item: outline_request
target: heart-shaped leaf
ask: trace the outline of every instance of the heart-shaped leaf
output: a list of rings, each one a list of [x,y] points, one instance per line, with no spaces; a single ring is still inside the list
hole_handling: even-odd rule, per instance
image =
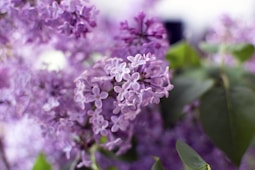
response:
[[[249,59],[254,55],[254,50],[255,52],[254,46],[251,44],[243,43],[239,43],[241,44],[229,44],[227,47],[227,51],[229,51],[229,53],[230,53],[241,62],[243,62]]]
[[[166,56],[167,59],[170,63],[170,68],[177,69],[188,67],[195,67],[200,65],[200,57],[199,55],[193,47],[189,44],[186,42],[182,41],[178,43],[173,45],[168,52]]]

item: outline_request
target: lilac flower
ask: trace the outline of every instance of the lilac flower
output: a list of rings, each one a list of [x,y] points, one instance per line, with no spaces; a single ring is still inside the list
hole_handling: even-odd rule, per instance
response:
[[[106,142],[108,143],[101,145],[103,146],[109,150],[112,150],[117,146],[121,144],[122,144],[122,140],[119,138],[118,138],[114,140],[111,140],[111,142]]]
[[[131,120],[131,121],[135,120],[135,119],[141,111],[141,109],[135,105],[129,104],[130,105],[126,105],[122,107],[122,109],[123,115],[126,120]]]
[[[96,124],[98,120],[102,119],[101,120],[103,119],[104,120],[103,116],[100,114],[102,112],[101,108],[100,110],[94,111],[90,110],[88,111],[88,115],[92,116],[89,118],[89,122],[93,124]]]
[[[130,69],[128,68],[126,68],[126,63],[120,63],[119,65],[112,68],[110,74],[115,77],[115,78],[117,82],[121,82],[125,74],[130,72]]]
[[[112,68],[115,68],[119,66],[120,62],[123,62],[123,60],[119,58],[110,58],[112,59],[107,59],[109,60],[105,63],[105,67],[104,68],[107,73],[107,74],[111,74]]]
[[[95,102],[95,106],[98,108],[101,108],[102,106],[102,99],[106,99],[108,97],[108,93],[106,92],[100,92],[100,90],[98,86],[94,86],[92,89],[92,93],[94,94],[90,95],[89,94],[85,96],[86,103],[87,102],[93,102],[93,101]]]
[[[30,96],[31,95],[30,82],[31,75],[30,74],[30,69],[26,68],[27,67],[22,67],[10,61],[9,63],[1,63],[0,74],[1,87],[0,90],[0,113],[1,121],[5,120],[6,121],[17,119],[21,118],[26,110],[29,104],[31,99]]]
[[[117,94],[118,92],[117,100],[119,101],[123,101],[128,92],[125,86],[122,87],[118,86],[114,86],[114,90]]]
[[[106,128],[107,128],[109,124],[107,120],[106,121],[102,115],[99,115],[95,117],[94,116],[92,120],[93,124],[93,130],[97,136],[97,134],[100,134],[104,136],[108,135],[107,134],[107,132]]]
[[[140,74],[137,72],[133,73],[132,75],[126,74],[125,73],[124,78],[127,82],[122,86],[126,86],[128,88],[132,87],[134,90],[138,90],[140,87],[139,83],[137,82],[140,78]]]
[[[76,93],[74,97],[74,101],[78,103],[82,110],[86,109],[85,108],[85,95],[84,97],[83,93]]]
[[[141,54],[138,54],[133,57],[134,56],[128,56],[127,58],[131,63],[131,67],[134,68],[138,67],[140,65],[144,65],[146,62]]]
[[[118,130],[119,129],[123,131],[124,131],[126,130],[128,125],[128,121],[122,116],[116,117],[118,116],[112,116],[111,119],[114,124],[111,129],[112,132],[117,132]]]

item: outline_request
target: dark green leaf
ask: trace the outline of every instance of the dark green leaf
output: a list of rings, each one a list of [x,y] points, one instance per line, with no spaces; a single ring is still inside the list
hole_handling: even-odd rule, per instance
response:
[[[219,52],[220,50],[220,48],[221,44],[215,44],[217,43],[214,44],[203,42],[199,44],[199,48],[203,51],[210,54],[215,54]]]
[[[255,95],[254,91],[247,87],[243,85],[232,85],[231,83],[227,89],[224,84],[218,84],[218,85],[210,90],[201,98],[200,103],[200,117],[203,127],[205,131],[216,145],[227,154],[230,159],[237,165],[239,165],[242,157],[250,143],[253,137],[255,129]]]
[[[184,165],[186,170],[210,170],[210,166],[201,158],[199,154],[195,151],[188,145],[181,141],[177,141],[176,146],[177,151]]]
[[[224,68],[224,72],[222,68],[217,66],[218,67],[213,66],[215,67],[208,67],[206,70],[208,77],[214,80],[215,81],[215,85],[222,85],[222,73],[225,72],[225,73],[228,78],[229,83],[232,85],[245,85],[248,83],[244,81],[243,82],[243,78],[246,71],[242,68],[238,67],[229,67],[225,66]]]
[[[168,52],[166,57],[167,59],[170,63],[170,68],[177,69],[187,67],[195,67],[200,65],[200,57],[196,51],[191,45],[186,42],[180,42],[172,46]]]
[[[243,43],[239,44],[231,44],[227,46],[227,51],[230,53],[235,57],[241,62],[243,62],[249,59],[253,56],[254,52],[254,50],[255,50],[253,45],[252,44],[248,44]]]
[[[175,76],[172,81],[172,83],[174,86],[173,90],[169,92],[169,97],[161,100],[161,107],[162,115],[164,119],[164,123],[165,127],[169,127],[169,125],[173,124],[179,117],[185,105],[190,104],[201,96],[208,90],[212,87],[214,83],[212,79],[209,79],[205,77],[205,70],[201,69],[197,69],[199,70],[192,70],[186,71],[189,73],[178,76]]]
[[[155,161],[155,162],[152,167],[151,170],[164,170],[164,168],[159,158],[158,157],[154,157]]]
[[[40,153],[37,158],[35,163],[33,167],[33,170],[51,170],[52,168],[50,164],[47,160],[44,154]]]

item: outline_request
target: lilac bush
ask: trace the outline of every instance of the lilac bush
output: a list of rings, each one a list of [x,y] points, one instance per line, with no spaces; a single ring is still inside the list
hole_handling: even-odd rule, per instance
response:
[[[130,32],[123,38],[116,38],[118,34],[112,35],[102,34],[106,27],[97,24],[98,10],[89,2],[80,0],[74,1],[65,0],[61,1],[50,0],[44,1],[24,1],[10,0],[0,4],[1,23],[0,34],[1,59],[0,76],[0,102],[1,122],[6,124],[1,147],[3,158],[3,169],[31,169],[37,155],[41,152],[45,154],[55,169],[61,168],[60,165],[67,160],[73,161],[72,167],[94,166],[91,157],[91,148],[96,145],[102,146],[108,150],[118,150],[118,154],[125,153],[131,146],[131,140],[136,119],[143,108],[159,102],[161,97],[168,96],[168,92],[173,87],[170,82],[170,74],[167,62],[162,58],[167,48],[166,35],[161,24],[149,18],[145,20],[146,14],[140,13],[135,19],[138,24],[144,24],[145,28],[136,27],[132,28],[121,23],[120,32],[125,31]],[[43,65],[46,70],[34,63],[40,62],[42,56],[47,49],[59,52],[64,56],[67,63],[62,70],[53,71],[46,69],[50,67],[47,62]],[[17,147],[22,147],[26,150],[30,141],[38,138],[39,144],[27,151],[18,151]],[[110,40],[117,45],[96,47],[96,41],[101,42],[106,38]],[[14,134],[9,132],[9,128],[15,130],[16,126],[22,135],[22,139]],[[98,53],[102,58],[98,61],[93,61],[93,53]],[[27,135],[22,131],[27,127],[31,129]],[[126,38],[133,42],[130,47],[124,39]],[[112,57],[102,57],[109,52]],[[124,52],[126,50],[132,50],[132,53]],[[115,53],[117,47],[120,54]],[[103,138],[107,138],[105,142],[101,142]],[[19,164],[24,161],[28,164]],[[20,154],[15,154],[16,149]],[[165,48],[161,49],[161,43]],[[120,41],[124,42],[121,46]],[[21,140],[12,140],[16,138]]]
[[[46,164],[53,170],[61,170],[68,169],[73,170],[84,169],[101,170],[110,168],[122,170],[135,169],[151,169],[154,162],[153,156],[158,156],[161,160],[165,169],[183,169],[182,165],[175,148],[176,141],[181,139],[197,150],[214,169],[236,169],[235,165],[227,158],[228,154],[224,154],[224,148],[217,147],[206,134],[200,123],[202,122],[197,114],[200,105],[192,105],[192,101],[200,101],[203,106],[203,96],[214,87],[220,86],[225,83],[213,77],[213,82],[197,80],[197,76],[187,80],[192,84],[195,80],[200,89],[206,89],[202,92],[195,88],[186,93],[191,87],[176,83],[176,79],[181,75],[187,72],[194,73],[190,69],[173,71],[171,65],[178,60],[167,62],[166,57],[169,48],[166,31],[161,21],[149,16],[143,8],[140,12],[134,10],[134,17],[117,23],[102,15],[92,1],[82,0],[8,0],[0,2],[0,170],[39,170],[40,164]],[[168,124],[164,112],[158,108],[164,99],[171,99],[172,93],[175,98],[176,103],[172,102],[166,107],[179,107],[178,101],[182,94],[186,95],[181,101],[180,114],[173,124]],[[254,27],[245,28],[234,22],[227,20],[223,21],[233,26],[233,32],[225,42],[246,42],[253,43],[252,37],[241,34],[247,30],[252,31]],[[244,157],[240,168],[247,169],[254,154],[252,145]],[[209,41],[221,42],[221,34],[209,35]],[[253,59],[245,63],[244,67],[250,70]],[[182,89],[180,95],[175,95],[174,91],[179,85]],[[189,52],[182,49],[183,54],[194,55]],[[197,91],[202,95],[192,98]],[[147,1],[141,3],[149,9]],[[170,115],[175,113],[166,113]]]

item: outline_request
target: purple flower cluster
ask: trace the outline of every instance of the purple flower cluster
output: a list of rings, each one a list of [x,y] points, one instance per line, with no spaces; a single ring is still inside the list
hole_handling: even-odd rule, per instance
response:
[[[167,37],[166,32],[162,24],[155,19],[151,18],[149,18],[144,14],[146,13],[141,12],[135,17],[133,22],[131,22],[131,23],[127,21],[121,22],[120,29],[120,31],[118,35],[116,35],[115,40],[116,42],[113,48],[112,55],[112,56],[116,56],[125,58],[127,54],[128,55],[134,55],[138,53],[144,54],[151,53],[162,59],[163,59],[165,55],[167,50],[169,47],[167,41]]]
[[[91,148],[98,145],[110,150],[114,150],[119,155],[130,149],[136,120],[142,109],[152,104],[159,103],[160,98],[168,95],[168,91],[172,89],[168,67],[168,63],[162,60],[168,47],[165,31],[160,23],[152,19],[147,19],[144,13],[140,13],[135,19],[134,25],[129,25],[128,21],[123,22],[118,35],[118,28],[113,24],[107,25],[105,20],[101,18],[103,23],[99,24],[96,20],[99,14],[97,9],[86,0],[9,0],[0,2],[0,130],[3,123],[6,134],[0,134],[0,157],[4,155],[6,159],[3,164],[0,159],[0,170],[8,166],[10,170],[23,169],[31,169],[37,154],[42,151],[57,170],[65,162],[67,157],[76,167],[89,166],[94,163],[91,157]],[[50,63],[44,63],[45,59],[51,55],[57,58],[59,53],[65,62],[57,71],[50,71]],[[94,55],[102,56],[108,53],[112,58],[102,57],[96,63]],[[37,140],[35,147],[26,148],[31,145],[31,140]],[[16,149],[23,146],[22,150]],[[20,139],[15,141],[14,137]],[[44,64],[42,68],[40,64]]]
[[[95,138],[99,136],[107,136],[108,141],[104,145],[106,148],[111,150],[122,145],[124,141],[122,137],[124,133],[132,129],[132,122],[134,122],[137,116],[141,111],[142,108],[151,104],[158,103],[160,98],[168,95],[168,91],[172,89],[173,87],[170,82],[168,67],[166,66],[164,61],[156,59],[153,55],[149,54],[145,55],[138,54],[134,56],[128,56],[126,61],[120,58],[107,58],[98,62],[91,68],[84,71],[75,81],[76,85],[75,94],[75,100],[84,111],[84,115],[89,118],[89,123],[92,127]],[[130,147],[126,147],[125,149],[119,149],[119,154],[123,152]]]
[[[100,51],[99,49],[92,46],[91,43],[96,38],[89,38],[97,25],[96,18],[97,20],[98,10],[86,0],[77,0],[73,1],[69,0],[60,0],[62,1],[54,0],[34,0],[28,1],[24,0],[10,0],[1,2],[0,3],[0,26],[0,60],[4,59],[13,55],[20,57],[25,57],[30,60],[36,58],[39,54],[27,54],[32,52],[28,50],[34,50],[36,51],[44,46],[56,49],[64,52],[67,57],[80,56],[79,59],[71,60],[70,64],[74,63],[76,67],[84,61],[88,56],[89,52],[95,50]],[[88,46],[89,43],[90,48],[84,48],[84,46]],[[28,57],[28,55],[36,55],[33,57]]]
[[[53,0],[39,1],[25,1],[15,0],[10,2],[7,4],[3,4],[8,11],[6,11],[4,19],[12,18],[6,23],[11,24],[12,29],[7,32],[13,31],[11,33],[15,32],[22,35],[15,35],[21,38],[25,38],[25,41],[32,42],[38,41],[39,42],[47,42],[54,37],[64,34],[78,38],[79,37],[86,36],[87,33],[91,31],[92,28],[96,26],[95,18],[97,13],[93,6],[89,7],[87,2],[82,0],[75,1],[65,0],[57,1]],[[2,31],[1,37],[5,35]]]
[[[138,54],[135,56],[129,56],[126,62],[120,58],[107,58],[97,62],[92,68],[87,69],[73,82],[76,72],[60,71],[35,70],[31,68],[24,67],[20,62],[8,59],[8,63],[1,63],[0,74],[0,108],[1,121],[7,121],[18,125],[20,120],[22,125],[22,118],[25,116],[35,122],[41,128],[39,132],[34,130],[31,135],[43,137],[41,150],[52,158],[53,162],[59,159],[63,161],[62,152],[66,153],[67,158],[73,158],[78,156],[81,160],[78,165],[81,166],[90,166],[89,149],[95,142],[100,145],[100,140],[102,136],[107,136],[107,142],[103,144],[104,147],[111,150],[118,147],[121,154],[131,147],[130,143],[133,133],[133,123],[141,108],[153,103],[158,103],[160,97],[167,96],[171,87],[167,64],[163,61],[156,59],[152,54],[142,55]],[[37,154],[39,149],[29,151],[33,155]],[[14,163],[16,157],[14,157],[10,164]],[[7,140],[5,145],[9,145],[9,140]],[[78,102],[81,108],[74,103]],[[21,156],[18,161],[22,161]],[[24,156],[23,159],[29,159]],[[15,70],[12,66],[16,66]],[[75,102],[73,99],[75,95]]]
[[[18,119],[24,116],[24,112],[27,110],[30,100],[31,91],[30,90],[30,84],[31,74],[29,69],[25,67],[20,66],[20,67],[13,68],[14,63],[9,62],[11,63],[1,64],[0,71],[0,121],[9,121],[14,119]]]

